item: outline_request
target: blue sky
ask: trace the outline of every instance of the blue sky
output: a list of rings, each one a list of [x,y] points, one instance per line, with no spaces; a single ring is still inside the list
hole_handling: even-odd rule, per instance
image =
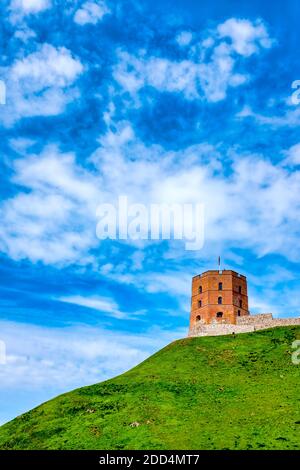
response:
[[[299,53],[299,3],[292,0],[288,2],[204,1],[106,1],[12,0],[2,2],[1,66],[0,77],[6,84],[7,102],[0,107],[1,154],[0,255],[0,339],[7,344],[7,364],[0,366],[0,423],[5,421],[51,397],[75,387],[103,380],[127,369],[170,341],[187,334],[191,276],[215,267],[218,255],[222,255],[223,265],[248,276],[250,309],[254,313],[270,311],[279,316],[296,316],[300,314],[299,299],[300,134],[300,106],[292,102],[292,82],[300,78]],[[99,241],[96,236],[96,209],[100,203],[116,201],[119,195],[127,195],[131,202],[153,203],[203,203],[205,208],[205,243],[200,251],[186,251],[183,241]]]

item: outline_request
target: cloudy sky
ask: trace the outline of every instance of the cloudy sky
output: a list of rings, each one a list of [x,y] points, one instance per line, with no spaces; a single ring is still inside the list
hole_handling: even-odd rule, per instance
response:
[[[272,312],[276,315],[295,316],[300,314],[299,300],[300,134],[300,106],[292,98],[292,83],[300,78],[299,49],[299,2],[278,0],[271,9],[268,1],[214,1],[164,0],[160,1],[4,0],[1,4],[1,55],[0,78],[6,85],[6,104],[0,106],[1,148],[0,257],[0,340],[6,343],[7,363],[0,366],[0,424],[61,392],[111,377],[133,366],[159,348],[187,332],[191,276],[215,267],[218,255],[222,256],[224,266],[248,275],[251,312]],[[187,252],[183,241],[160,241],[100,240],[96,237],[97,207],[102,203],[115,203],[120,195],[126,195],[131,203],[203,203],[205,216],[203,249]]]

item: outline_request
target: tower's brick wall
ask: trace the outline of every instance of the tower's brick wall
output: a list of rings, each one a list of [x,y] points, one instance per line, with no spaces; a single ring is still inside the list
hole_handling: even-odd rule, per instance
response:
[[[236,324],[236,319],[249,315],[248,306],[247,283],[246,277],[239,274],[231,270],[224,270],[222,271],[212,270],[194,277],[192,281],[192,293],[191,306],[190,329],[193,329],[198,323],[208,325],[215,321],[220,324]]]

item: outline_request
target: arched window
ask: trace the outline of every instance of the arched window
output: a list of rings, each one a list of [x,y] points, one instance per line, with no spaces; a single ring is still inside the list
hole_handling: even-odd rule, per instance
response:
[[[239,309],[237,315],[240,316],[241,316],[241,311]]]
[[[198,308],[201,308],[202,306],[202,300],[198,300]]]
[[[218,297],[218,303],[219,305],[222,304],[222,297]]]
[[[218,290],[222,290],[223,288],[223,284],[224,283],[220,282],[219,281]]]
[[[243,287],[239,286],[239,291],[240,295],[242,292],[242,288]]]
[[[199,286],[199,292],[201,295],[202,291],[202,286]]]
[[[199,322],[201,320],[201,316],[199,315],[197,315],[196,318],[196,322]]]
[[[242,309],[242,300],[239,301],[239,305]]]
[[[222,318],[223,314],[223,312],[217,312],[216,317],[218,318]]]

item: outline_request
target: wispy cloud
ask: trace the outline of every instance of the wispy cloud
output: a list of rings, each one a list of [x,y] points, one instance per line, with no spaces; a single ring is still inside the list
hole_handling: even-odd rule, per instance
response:
[[[112,299],[107,297],[91,296],[87,297],[79,295],[75,295],[73,296],[62,297],[55,299],[57,300],[68,303],[99,311],[105,314],[113,317],[119,319],[133,319],[140,316],[145,314],[145,310],[143,310],[132,312],[125,312],[121,311],[119,305]]]
[[[237,244],[261,256],[271,253],[278,253],[290,258],[299,259],[300,255],[297,245],[300,202],[298,193],[299,171],[290,171],[280,163],[276,164],[261,154],[230,153],[230,178],[225,173],[225,168],[219,157],[219,151],[208,145],[192,146],[177,152],[167,152],[160,146],[146,147],[134,134],[128,123],[102,137],[98,148],[90,158],[94,166],[92,172],[76,164],[75,154],[62,154],[54,147],[47,148],[39,155],[31,155],[15,162],[13,182],[28,188],[2,204],[2,249],[15,259],[29,258],[34,261],[41,260],[47,263],[70,263],[79,261],[84,264],[91,261],[90,251],[101,243],[96,237],[96,207],[101,202],[115,203],[120,194],[126,194],[131,202],[141,202],[146,205],[152,201],[164,204],[192,202],[205,204],[205,234],[206,250],[215,251],[215,244]],[[179,160],[183,163],[178,168],[175,163]],[[131,155],[138,155],[138,159],[130,159]],[[219,236],[220,230],[223,235],[221,241]],[[152,242],[144,241],[143,246]],[[182,248],[181,256],[186,256]]]
[[[190,45],[193,36],[189,32],[183,31],[177,35],[176,39],[180,46],[191,45],[187,50],[187,56],[185,60],[176,61],[163,57],[148,56],[144,50],[137,57],[123,50],[119,52],[119,61],[114,70],[114,77],[124,90],[135,96],[140,89],[149,86],[163,92],[181,93],[189,100],[205,98],[208,102],[217,102],[226,99],[228,89],[242,85],[249,80],[249,75],[235,70],[239,63],[254,54],[258,54],[261,50],[271,48],[272,42],[265,26],[259,19],[254,24],[248,20],[241,20],[232,18],[218,25],[215,31],[210,31],[210,35],[200,42]]]
[[[239,119],[252,118],[256,122],[261,125],[271,128],[277,128],[286,127],[297,128],[300,123],[300,107],[293,107],[286,105],[283,110],[280,111],[275,108],[268,110],[264,113],[256,112],[250,107],[246,105],[235,115]]]

